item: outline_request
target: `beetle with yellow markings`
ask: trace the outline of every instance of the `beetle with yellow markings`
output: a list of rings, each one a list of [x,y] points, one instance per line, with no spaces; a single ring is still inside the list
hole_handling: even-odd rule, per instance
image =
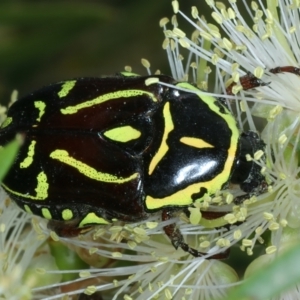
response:
[[[24,141],[12,166],[2,183],[2,187],[20,207],[26,211],[43,217],[49,220],[49,226],[62,236],[74,236],[93,225],[108,224],[116,219],[126,222],[133,222],[146,219],[151,214],[161,210],[163,220],[171,219],[176,211],[186,209],[196,202],[201,202],[206,195],[212,195],[232,184],[238,185],[247,196],[260,193],[265,180],[256,162],[246,160],[246,154],[254,155],[257,150],[264,150],[265,145],[255,132],[240,133],[234,117],[221,102],[187,83],[177,82],[172,78],[164,75],[142,76],[125,73],[110,77],[96,78],[83,78],[57,83],[41,89],[17,101],[9,108],[7,119],[3,123],[0,130],[0,145],[6,144],[20,134]],[[176,249],[179,247],[195,256],[204,254],[186,244],[175,223],[164,227],[165,232]]]

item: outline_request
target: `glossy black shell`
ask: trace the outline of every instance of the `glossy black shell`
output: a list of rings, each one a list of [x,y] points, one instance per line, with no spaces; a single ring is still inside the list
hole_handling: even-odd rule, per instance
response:
[[[167,76],[150,76],[158,79],[161,83],[146,84],[147,77],[117,75],[113,77],[97,78],[80,78],[73,81],[61,82],[41,89],[19,100],[11,106],[8,112],[10,123],[6,122],[0,131],[0,144],[4,145],[15,137],[18,132],[23,136],[24,142],[10,170],[3,181],[3,187],[12,198],[21,208],[49,219],[75,223],[80,227],[92,224],[100,224],[115,218],[125,221],[136,221],[146,218],[149,213],[166,208],[175,208],[188,206],[194,201],[200,201],[205,194],[223,188],[228,182],[239,165],[243,165],[243,171],[233,177],[236,183],[241,184],[248,180],[250,185],[250,193],[263,179],[256,176],[259,172],[253,164],[240,157],[240,153],[253,153],[264,145],[257,137],[240,136],[233,117],[216,99],[198,95],[192,91],[184,91],[168,84],[177,84],[175,80]],[[115,128],[122,129],[121,134],[127,135],[124,130],[132,128],[139,133],[139,137],[130,138],[131,130],[125,142],[115,138],[107,137],[106,133]],[[197,146],[191,146],[193,139],[182,142],[183,137],[198,139]],[[26,158],[29,165],[24,168],[25,162]],[[255,179],[258,183],[254,183],[250,177]],[[172,129],[167,132],[167,125]]]

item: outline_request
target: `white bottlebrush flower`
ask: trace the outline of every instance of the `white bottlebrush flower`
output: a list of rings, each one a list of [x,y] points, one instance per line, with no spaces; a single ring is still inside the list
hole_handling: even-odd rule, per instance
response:
[[[0,291],[1,299],[28,299],[32,299],[32,289],[38,286],[58,282],[61,277],[48,275],[42,276],[37,272],[42,268],[54,267],[49,255],[45,255],[46,251],[41,246],[46,238],[42,235],[38,236],[31,226],[31,216],[17,208],[15,204],[10,201],[1,188],[0,193],[0,208],[1,212],[0,221],[0,253],[1,257],[0,262]]]
[[[52,231],[51,235],[53,239],[67,245],[92,267],[87,269],[79,269],[72,271],[65,270],[57,271],[46,268],[45,273],[78,273],[78,279],[63,282],[33,289],[34,295],[42,295],[48,299],[59,299],[64,295],[72,295],[80,293],[92,294],[96,291],[100,291],[104,299],[119,299],[123,297],[127,299],[173,299],[178,297],[188,299],[214,299],[225,296],[227,290],[238,281],[238,275],[231,267],[218,260],[204,260],[203,258],[195,259],[181,250],[175,250],[163,233],[163,226],[171,221],[160,222],[160,218],[157,214],[145,222],[124,225],[116,224],[111,226],[99,227],[80,237],[73,239],[57,237]],[[199,234],[204,227],[198,226],[197,231],[193,232],[194,226],[180,222],[179,226],[185,235],[190,235],[189,244],[194,245],[199,244],[193,234]],[[219,230],[206,230],[200,238],[202,243],[209,245]],[[49,296],[49,288],[55,288],[56,294]],[[206,289],[213,285],[216,289]]]

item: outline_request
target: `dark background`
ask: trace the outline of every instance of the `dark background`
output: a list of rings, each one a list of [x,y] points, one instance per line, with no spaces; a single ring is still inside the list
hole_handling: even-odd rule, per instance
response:
[[[20,97],[40,87],[56,81],[85,76],[97,76],[113,74],[124,69],[124,65],[131,65],[135,73],[146,74],[146,70],[140,65],[141,58],[146,58],[151,62],[152,70],[160,69],[163,73],[170,74],[166,54],[161,47],[164,37],[158,21],[163,17],[171,18],[173,14],[171,1],[161,0],[87,0],[83,1],[75,0],[62,1],[54,0],[28,0],[24,1],[1,0],[0,5],[0,103],[4,104],[8,102],[12,89],[18,89]],[[180,8],[190,17],[191,5],[197,5],[200,14],[211,14],[205,1],[189,0],[180,1]],[[179,24],[188,29],[187,23],[179,17]]]

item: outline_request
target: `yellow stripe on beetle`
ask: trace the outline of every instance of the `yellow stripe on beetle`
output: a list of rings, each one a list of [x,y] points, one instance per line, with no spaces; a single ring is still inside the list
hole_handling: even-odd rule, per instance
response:
[[[125,143],[126,142],[137,139],[141,136],[141,132],[131,126],[122,126],[118,127],[105,131],[104,134],[106,137],[114,141]]]
[[[157,99],[153,93],[151,93],[141,90],[129,89],[131,90],[124,90],[108,93],[87,101],[73,106],[69,106],[65,108],[60,109],[61,113],[64,114],[74,114],[78,112],[81,109],[87,108],[96,105],[115,99],[126,98],[143,96],[147,96],[151,98],[153,102],[157,102]]]
[[[6,190],[14,195],[24,198],[28,199],[37,200],[46,200],[48,196],[48,193],[49,185],[47,181],[47,177],[45,173],[44,172],[40,172],[37,177],[37,187],[35,188],[36,194],[36,196],[31,195],[27,193],[25,194],[15,191],[9,188],[8,186],[3,183],[1,183],[1,184]]]
[[[58,150],[60,149],[53,151],[50,155],[50,157],[68,165],[75,168],[76,169],[85,176],[98,181],[110,183],[116,183],[121,184],[135,179],[139,177],[139,173],[135,173],[126,178],[118,177],[114,175],[97,171],[96,169],[70,156],[68,152],[64,150]]]
[[[32,141],[31,142],[28,148],[28,150],[27,157],[21,162],[20,163],[20,168],[27,168],[32,164],[35,151],[35,149],[36,141],[34,140]]]
[[[177,206],[186,206],[190,205],[195,202],[200,201],[202,198],[194,200],[192,199],[192,195],[200,192],[201,188],[205,188],[207,194],[212,195],[222,188],[222,186],[228,179],[228,173],[223,171],[211,180],[210,181],[194,183],[181,190],[180,190],[175,193],[170,195],[163,198],[156,198],[149,196],[151,195],[146,196],[145,202],[147,209],[152,210],[160,209],[164,207],[172,206],[176,207]]]
[[[88,213],[82,220],[79,225],[78,227],[80,228],[85,226],[87,225],[100,224],[98,225],[103,224],[101,225],[109,224],[109,222],[103,218],[102,217],[98,217],[95,213]]]
[[[66,97],[69,93],[74,87],[76,83],[76,80],[70,80],[72,81],[67,81],[63,83],[61,89],[57,94],[59,97],[60,98]]]
[[[37,177],[38,184],[35,190],[37,193],[37,200],[44,200],[48,197],[48,193],[49,185],[47,181],[47,177],[45,173],[44,172],[40,172]]]
[[[180,142],[189,146],[201,149],[204,148],[214,148],[214,146],[208,143],[202,139],[198,138],[190,137],[182,137],[180,140]]]
[[[35,101],[34,103],[35,109],[36,107],[39,111],[39,115],[36,120],[38,122],[40,122],[42,117],[43,116],[45,112],[46,104],[42,101]]]
[[[157,152],[152,159],[149,166],[148,174],[151,175],[158,164],[168,151],[169,147],[166,142],[170,132],[174,129],[174,125],[171,114],[170,109],[170,103],[166,102],[163,109],[163,115],[165,124],[164,129],[164,131],[162,139],[161,144]]]

